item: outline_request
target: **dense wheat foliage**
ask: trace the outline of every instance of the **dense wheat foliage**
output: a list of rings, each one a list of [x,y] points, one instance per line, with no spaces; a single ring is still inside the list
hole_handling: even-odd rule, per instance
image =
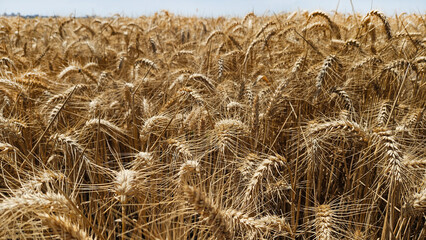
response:
[[[387,16],[377,10],[364,15],[330,15],[320,11],[263,16],[247,15],[243,18],[199,18],[179,17],[165,11],[150,17],[126,18],[118,16],[98,19],[52,18],[0,18],[0,239],[191,239],[195,240],[210,239],[425,239],[426,189],[426,24],[425,15],[407,14]]]

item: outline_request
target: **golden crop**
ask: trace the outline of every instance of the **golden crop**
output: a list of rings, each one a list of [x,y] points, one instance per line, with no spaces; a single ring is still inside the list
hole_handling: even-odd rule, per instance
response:
[[[365,16],[337,14],[329,15],[320,11],[263,16],[247,15],[243,18],[212,18],[180,17],[164,11],[150,17],[128,18],[117,16],[110,18],[0,18],[0,239],[7,239],[303,239],[425,239],[426,187],[426,113],[426,35],[425,15],[402,14],[391,17],[374,10]]]

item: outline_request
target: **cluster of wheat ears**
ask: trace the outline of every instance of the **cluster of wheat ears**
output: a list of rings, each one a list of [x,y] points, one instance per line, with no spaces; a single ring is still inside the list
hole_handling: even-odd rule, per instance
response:
[[[0,239],[284,239],[425,239],[426,187],[426,113],[426,28],[425,15],[407,14],[387,16],[376,10],[364,15],[327,14],[320,11],[257,16],[252,13],[242,18],[209,18],[181,17],[164,11],[149,17],[129,18],[117,16],[110,18],[0,18]]]

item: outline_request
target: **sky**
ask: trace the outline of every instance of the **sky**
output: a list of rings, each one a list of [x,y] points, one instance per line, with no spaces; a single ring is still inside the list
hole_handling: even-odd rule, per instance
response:
[[[51,16],[51,15],[70,16],[68,15],[84,16],[88,15],[111,16],[116,13],[123,16],[134,17],[142,15],[150,15],[161,10],[165,10],[180,15],[191,16],[195,15],[204,17],[227,16],[243,16],[248,13],[253,11],[256,15],[270,14],[300,10],[315,10],[319,9],[329,12],[336,10],[343,12],[351,13],[352,11],[350,0],[0,0],[0,14],[5,13],[19,13],[22,15],[31,15],[35,14]],[[355,11],[361,13],[366,13],[373,9],[377,9],[382,11],[388,15],[401,12],[426,14],[426,0],[352,0]]]

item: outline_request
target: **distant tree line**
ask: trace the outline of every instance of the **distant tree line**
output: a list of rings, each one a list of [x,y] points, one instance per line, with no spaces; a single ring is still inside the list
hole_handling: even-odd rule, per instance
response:
[[[49,17],[55,18],[60,17],[62,16],[55,15],[51,16],[35,14],[29,15],[21,15],[18,11],[18,13],[11,12],[13,13],[6,13],[6,12],[1,15],[1,16],[6,17],[16,17],[18,16],[24,18],[30,18],[28,19],[35,18],[51,18]],[[76,17],[79,18],[94,18],[97,16],[93,15],[88,15],[81,17]]]

